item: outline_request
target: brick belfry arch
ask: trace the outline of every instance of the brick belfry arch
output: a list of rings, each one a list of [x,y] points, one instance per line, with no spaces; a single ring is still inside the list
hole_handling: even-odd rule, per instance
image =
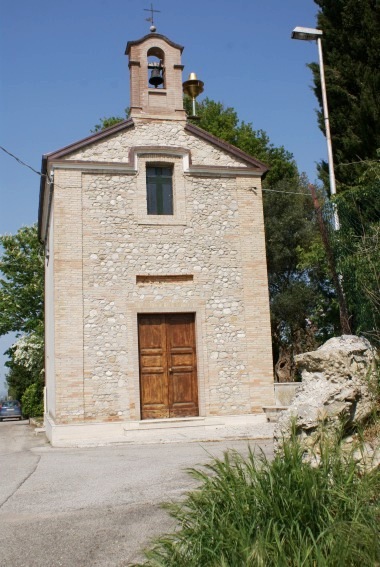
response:
[[[165,53],[160,48],[154,47],[149,49],[147,53],[148,65],[147,64],[148,72],[148,88],[157,88],[150,79],[152,75],[154,67],[155,65],[156,75],[158,71],[158,73],[163,83],[158,87],[161,88],[166,89],[165,64]]]
[[[132,118],[154,118],[186,120],[186,116],[183,106],[182,77],[183,66],[181,62],[183,47],[170,41],[164,36],[155,33],[145,36],[140,40],[128,42],[126,52],[129,58],[130,80],[130,114]],[[147,82],[148,62],[148,56],[153,56],[163,60],[164,70],[164,83],[163,88],[154,88]]]

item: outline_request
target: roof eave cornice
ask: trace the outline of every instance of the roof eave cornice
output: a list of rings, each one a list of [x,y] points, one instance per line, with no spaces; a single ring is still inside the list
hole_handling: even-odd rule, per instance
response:
[[[183,51],[184,47],[172,41],[164,35],[156,33],[152,33],[146,35],[140,39],[138,40],[133,40],[128,42],[126,47],[125,54],[128,55],[132,46],[138,45],[144,42],[149,39],[155,39],[157,38],[162,40],[169,44],[171,46],[180,50],[181,54]]]
[[[185,130],[199,137],[223,150],[232,155],[255,167],[261,174],[264,177],[269,170],[268,166],[259,160],[229,143],[198,127],[188,122],[185,126]]]
[[[47,156],[43,154],[42,159],[41,167],[40,186],[39,197],[38,220],[38,238],[41,243],[43,242],[42,227],[42,222],[44,202],[45,184],[47,169]]]
[[[48,160],[64,157],[71,153],[79,150],[86,146],[90,145],[103,139],[113,135],[123,130],[134,126],[133,118],[129,118],[120,122],[115,125],[95,133],[87,137],[62,148],[56,151],[46,154]]]

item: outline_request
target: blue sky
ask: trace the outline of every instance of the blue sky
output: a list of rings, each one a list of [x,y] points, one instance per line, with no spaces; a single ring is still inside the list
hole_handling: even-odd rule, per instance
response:
[[[41,156],[87,136],[100,117],[122,114],[129,103],[129,82],[127,58],[124,54],[127,41],[138,39],[149,32],[148,13],[143,11],[151,5],[145,0],[68,0],[64,3],[44,0],[3,0],[0,28],[0,44],[1,78],[0,107],[1,115],[0,144],[34,168],[40,170]],[[296,26],[316,27],[317,5],[311,0],[206,0],[155,0],[157,31],[183,46],[184,81],[193,70],[205,84],[204,95],[234,108],[242,120],[252,123],[254,128],[265,130],[273,144],[282,145],[293,154],[301,171],[306,171],[311,182],[316,180],[316,162],[326,157],[326,142],[316,123],[317,102],[311,90],[312,76],[305,64],[317,60],[317,49],[314,43],[290,40],[291,30]],[[20,226],[31,224],[37,220],[39,180],[37,175],[0,151],[0,233],[15,233]],[[0,356],[10,342],[9,338],[0,338]],[[4,371],[0,357],[0,393]]]

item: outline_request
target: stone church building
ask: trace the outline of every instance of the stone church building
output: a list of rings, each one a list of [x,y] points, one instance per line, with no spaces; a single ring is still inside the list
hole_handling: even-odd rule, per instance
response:
[[[122,122],[43,157],[39,215],[39,234],[46,247],[45,305],[46,339],[46,432],[53,445],[133,439],[138,432],[161,428],[163,437],[171,428],[202,430],[234,424],[265,422],[263,408],[274,404],[270,325],[261,182],[267,170],[265,164],[188,122],[183,106],[181,47],[161,34],[153,33],[127,44],[130,75],[130,117]],[[161,84],[153,85],[148,81],[150,71],[160,78]]]

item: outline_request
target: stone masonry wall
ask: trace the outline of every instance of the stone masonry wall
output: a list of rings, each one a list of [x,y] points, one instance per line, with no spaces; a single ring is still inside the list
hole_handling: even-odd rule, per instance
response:
[[[128,162],[130,148],[137,146],[168,146],[188,148],[191,152],[193,163],[199,165],[240,166],[246,166],[246,164],[227,153],[186,132],[183,127],[184,122],[166,121],[158,121],[140,122],[135,119],[135,127],[113,136],[102,142],[93,144],[84,149],[72,153],[68,158],[74,160],[89,160],[119,162]]]
[[[196,312],[197,355],[201,415],[236,415],[262,411],[262,405],[273,405],[273,382],[263,219],[259,179],[183,175],[182,160],[158,155],[153,162],[161,161],[174,163],[174,199],[177,207],[186,213],[172,217],[170,224],[155,224],[155,217],[142,221],[136,207],[145,183],[145,164],[140,161],[138,175],[125,174],[81,173],[81,187],[83,264],[73,266],[83,274],[83,320],[81,325],[84,349],[83,366],[83,382],[81,391],[75,391],[81,398],[76,416],[57,401],[57,415],[63,423],[81,417],[88,421],[140,419],[137,329],[137,312]],[[70,159],[128,162],[128,148],[139,145],[180,146],[191,149],[194,164],[242,166],[236,159],[183,131],[183,123],[156,123],[152,124],[137,123],[136,128],[71,155]],[[136,283],[137,275],[182,275],[193,275],[193,281],[156,283]],[[56,286],[58,290],[69,266],[57,262]],[[67,371],[59,366],[57,382],[63,385]],[[57,244],[64,238],[64,224],[58,222]],[[71,340],[67,330],[55,340]],[[176,184],[182,188],[176,194]],[[252,184],[258,190],[251,192]],[[68,281],[76,280],[72,274]]]

